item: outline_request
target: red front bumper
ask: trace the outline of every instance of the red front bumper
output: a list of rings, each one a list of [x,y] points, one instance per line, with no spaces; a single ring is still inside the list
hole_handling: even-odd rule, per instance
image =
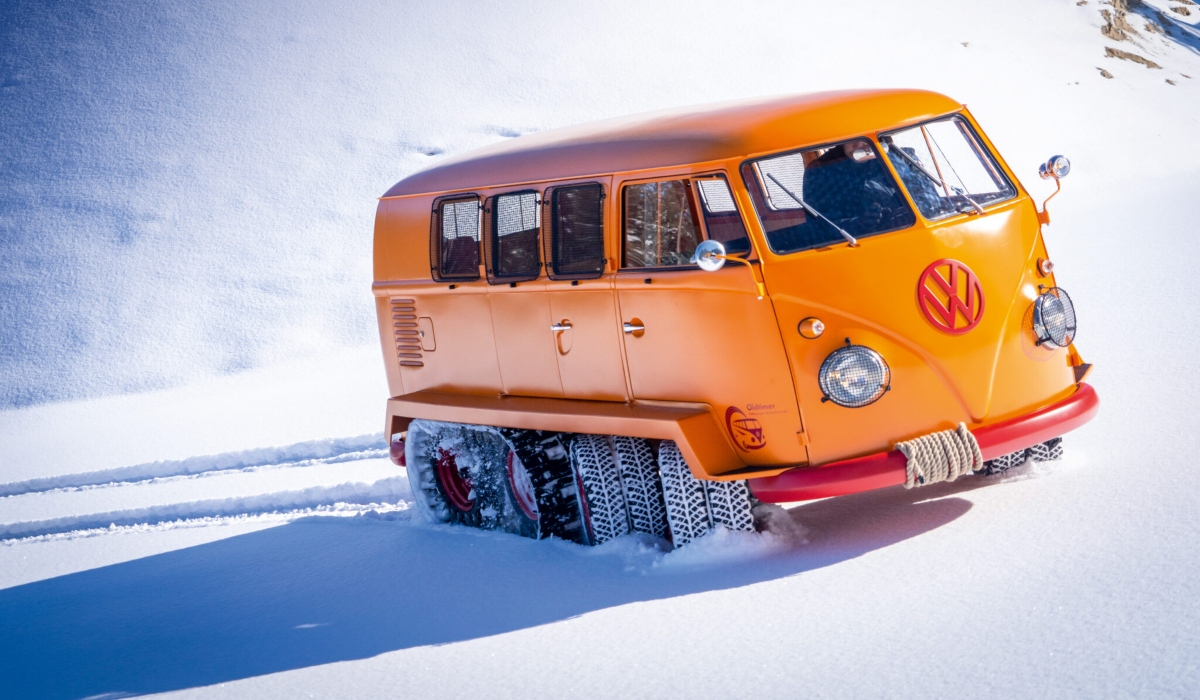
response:
[[[775,476],[748,480],[750,489],[759,500],[769,503],[791,502],[842,495],[902,484],[906,482],[906,459],[899,451],[894,450],[816,467],[800,467]],[[1099,409],[1099,399],[1094,389],[1086,383],[1080,383],[1074,394],[1059,402],[1028,414],[971,431],[979,443],[984,460],[990,460],[1062,435],[1081,426],[1093,418]]]

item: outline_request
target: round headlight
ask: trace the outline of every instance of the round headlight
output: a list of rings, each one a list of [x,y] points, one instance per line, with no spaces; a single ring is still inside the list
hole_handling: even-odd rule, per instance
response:
[[[819,385],[826,398],[841,406],[854,408],[866,406],[878,400],[890,387],[890,368],[879,353],[865,346],[847,345],[831,353],[824,361],[819,372]]]
[[[1033,329],[1039,345],[1047,344],[1056,347],[1066,347],[1073,341],[1076,334],[1076,318],[1073,304],[1065,291],[1056,287],[1044,291],[1035,302],[1033,313]]]

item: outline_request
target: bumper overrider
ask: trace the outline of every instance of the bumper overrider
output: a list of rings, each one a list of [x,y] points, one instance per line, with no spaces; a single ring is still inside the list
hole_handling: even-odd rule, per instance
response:
[[[774,476],[749,479],[749,486],[756,498],[765,503],[783,503],[836,496],[904,484],[907,476],[907,460],[897,449],[815,467],[796,468]],[[1080,383],[1072,395],[1056,403],[1025,415],[972,430],[985,460],[991,460],[1060,436],[1085,424],[1095,416],[1099,408],[1099,397],[1090,384]]]

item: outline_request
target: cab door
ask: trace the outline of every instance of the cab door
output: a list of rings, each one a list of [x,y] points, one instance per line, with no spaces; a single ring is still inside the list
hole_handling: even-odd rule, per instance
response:
[[[752,258],[745,228],[723,173],[706,176],[680,176],[651,180],[620,180],[614,185],[622,246],[621,265],[615,281],[622,334],[632,395],[635,399],[707,403],[714,409],[743,460],[750,465],[806,463],[802,426],[789,367],[770,298],[758,299],[756,288],[757,264],[730,263],[717,272],[705,272],[689,262],[696,246],[707,237],[722,241],[729,253]]]

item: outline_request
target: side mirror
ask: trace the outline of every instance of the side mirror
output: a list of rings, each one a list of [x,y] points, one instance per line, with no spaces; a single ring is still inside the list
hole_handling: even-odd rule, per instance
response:
[[[1039,167],[1039,175],[1043,180],[1054,179],[1056,184],[1056,190],[1043,203],[1041,211],[1037,213],[1039,224],[1046,225],[1050,224],[1050,217],[1046,207],[1048,203],[1061,189],[1061,179],[1069,174],[1071,167],[1070,162],[1065,156],[1055,155]]]
[[[721,269],[728,260],[744,265],[751,270],[759,301],[765,297],[765,286],[763,282],[758,280],[754,267],[750,262],[739,257],[727,255],[724,245],[718,241],[710,239],[700,243],[695,250],[690,262],[699,266],[702,271],[711,272]]]
[[[1057,155],[1052,157],[1045,163],[1039,167],[1039,174],[1042,179],[1052,179],[1059,180],[1068,175],[1071,168],[1070,162],[1065,156]]]
[[[700,243],[695,250],[690,262],[698,265],[703,271],[712,272],[721,269],[726,261],[726,250],[722,243],[716,240],[709,239]]]

